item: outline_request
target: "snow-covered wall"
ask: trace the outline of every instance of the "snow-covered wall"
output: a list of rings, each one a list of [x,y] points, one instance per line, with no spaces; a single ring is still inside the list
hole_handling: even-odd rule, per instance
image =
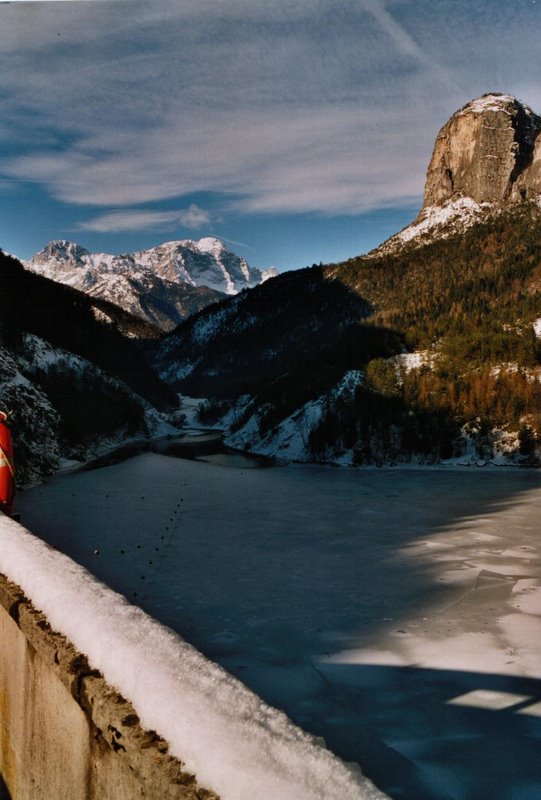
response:
[[[185,771],[181,762],[168,754],[167,743],[154,733],[143,730],[134,707],[107,684],[65,637],[51,629],[45,617],[27,600],[19,587],[0,575],[0,722],[2,733],[0,740],[0,770],[13,800],[59,800],[88,800],[99,797],[105,800],[132,800],[136,797],[154,797],[166,800],[217,800],[217,795],[198,786],[193,776]]]
[[[137,796],[210,800],[219,796],[223,800],[353,800],[381,800],[385,797],[355,768],[348,767],[326,749],[322,743],[293,725],[284,714],[270,707],[248,689],[173,633],[98,581],[68,557],[56,551],[7,518],[0,518],[0,712],[3,735],[0,739],[0,770],[14,799],[35,797],[32,782],[38,782],[42,799],[101,797],[128,800]]]

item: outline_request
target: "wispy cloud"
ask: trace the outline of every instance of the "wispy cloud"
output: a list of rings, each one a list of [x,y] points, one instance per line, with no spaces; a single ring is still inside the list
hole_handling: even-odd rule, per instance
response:
[[[101,233],[114,233],[130,231],[172,230],[180,226],[192,229],[199,229],[205,225],[209,225],[211,221],[211,213],[192,203],[186,210],[158,211],[136,209],[109,212],[79,223],[76,229]]]
[[[178,212],[165,212],[134,210],[112,212],[78,223],[77,229],[102,233],[110,233],[161,228],[178,220]]]
[[[143,138],[136,133],[123,135],[123,146],[106,153],[107,134],[103,131],[92,139],[88,138],[59,153],[31,154],[15,159],[3,169],[17,179],[42,182],[58,199],[71,204],[103,206],[125,206],[171,199],[191,192],[212,191],[230,194],[229,206],[246,211],[357,211],[386,204],[393,198],[409,197],[420,192],[430,136],[425,117],[419,116],[407,131],[402,131],[398,112],[373,109],[360,119],[358,109],[335,105],[331,113],[326,109],[298,108],[293,118],[283,109],[270,114],[264,110],[250,110],[240,125],[238,115],[228,111],[214,112],[212,129],[197,115],[181,129],[165,124],[148,131]],[[197,227],[207,223],[209,218],[196,206],[178,214],[183,225]],[[398,170],[393,153],[411,150],[410,159]],[[418,140],[425,138],[427,146],[424,152],[416,152]],[[219,130],[219,150],[216,141],[215,129]]]
[[[254,251],[254,247],[250,245],[234,240],[225,237],[221,235],[218,237],[223,241],[233,245],[237,247],[239,247],[250,250],[250,251]]]
[[[2,75],[2,140],[7,147],[0,161],[0,174],[15,181],[36,182],[55,198],[70,204],[115,210],[84,222],[94,230],[131,230],[130,225],[182,225],[196,229],[209,224],[204,211],[194,207],[174,212],[143,211],[134,207],[185,197],[197,192],[218,192],[231,198],[222,208],[258,213],[285,212],[350,213],[407,202],[421,193],[425,168],[436,131],[456,107],[485,90],[511,91],[526,84],[523,52],[530,52],[531,87],[541,66],[535,26],[527,13],[510,0],[502,0],[494,14],[483,0],[456,0],[450,15],[448,2],[416,3],[408,0],[342,0],[303,0],[274,4],[257,0],[152,0],[117,0],[99,3],[3,4],[0,13],[0,47],[9,57]]]
[[[391,40],[402,52],[411,57],[428,70],[447,87],[454,84],[450,71],[446,70],[438,60],[429,54],[426,48],[421,47],[410,33],[395,19],[386,6],[384,0],[358,0],[364,9],[374,17]]]

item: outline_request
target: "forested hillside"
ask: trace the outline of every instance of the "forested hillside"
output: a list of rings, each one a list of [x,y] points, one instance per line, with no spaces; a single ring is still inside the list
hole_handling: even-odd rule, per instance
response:
[[[438,341],[449,357],[483,364],[517,360],[532,366],[538,362],[539,350],[531,323],[541,314],[541,211],[535,206],[526,204],[492,216],[461,234],[447,239],[440,239],[421,247],[412,245],[406,252],[392,256],[356,258],[324,269],[325,276],[339,281],[356,293],[367,298],[374,306],[373,323],[402,331],[408,350],[426,349]]]
[[[541,389],[539,367],[541,360],[541,339],[536,334],[535,322],[541,315],[541,213],[537,207],[527,204],[495,215],[460,235],[430,244],[393,257],[355,259],[326,269],[326,275],[369,298],[374,306],[373,323],[399,331],[408,350],[430,350],[433,356],[431,362],[420,369],[399,371],[394,365],[377,362],[370,363],[367,375],[370,388],[386,397],[398,398],[409,408],[439,416],[443,413],[451,423],[450,432],[466,423],[479,423],[483,429],[509,425],[522,431],[524,445],[541,426]]]
[[[491,215],[462,234],[421,244],[417,242],[395,254],[365,256],[343,263],[285,274],[227,304],[205,311],[182,326],[162,345],[158,361],[165,376],[187,393],[225,398],[236,404],[237,443],[258,447],[285,419],[319,397],[320,407],[306,436],[305,456],[326,459],[347,449],[356,463],[416,457],[438,459],[460,455],[473,442],[477,453],[489,458],[498,438],[514,436],[516,452],[532,459],[541,419],[540,344],[534,324],[541,316],[541,211],[528,203]],[[338,394],[332,390],[348,371],[357,371],[356,389]],[[237,403],[240,395],[249,395],[250,399]],[[420,354],[408,361],[407,352]]]

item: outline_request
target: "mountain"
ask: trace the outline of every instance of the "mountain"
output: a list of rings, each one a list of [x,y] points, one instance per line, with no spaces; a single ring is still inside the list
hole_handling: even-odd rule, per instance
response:
[[[497,204],[521,201],[527,199],[537,200],[541,192],[541,118],[514,97],[500,94],[488,94],[467,104],[453,115],[438,134],[427,174],[423,208],[440,205],[458,197],[468,197],[479,204],[486,203]]]
[[[485,95],[457,112],[440,131],[429,166],[423,207],[413,224],[364,257],[282,274],[268,282],[215,240],[170,243],[132,256],[93,255],[74,243],[55,242],[32,260],[32,269],[56,276],[56,282],[29,270],[10,257],[0,255],[0,401],[12,411],[23,475],[30,479],[53,468],[59,456],[84,457],[99,442],[153,430],[160,424],[159,410],[174,407],[177,392],[208,399],[201,407],[201,421],[225,427],[230,445],[288,459],[350,465],[410,462],[495,463],[538,464],[541,444],[541,209],[539,199],[539,117],[508,95]],[[129,312],[138,303],[145,338],[156,329],[142,318],[152,280],[183,287],[188,274],[193,285],[199,280],[223,289],[220,300],[190,316],[168,335],[142,345],[125,337],[139,335]],[[108,284],[132,291],[126,311],[106,300]],[[80,292],[81,282],[93,293]],[[153,368],[142,360],[143,349]]]
[[[24,483],[39,478],[58,467],[58,457],[85,457],[106,443],[131,435],[143,435],[161,426],[160,412],[177,406],[176,394],[161,381],[144,359],[138,347],[116,327],[119,316],[123,325],[128,325],[127,315],[101,301],[103,310],[97,309],[92,299],[76,290],[27,271],[20,262],[0,252],[0,406],[10,412],[16,447],[16,459],[19,482]]]
[[[94,254],[74,242],[59,240],[53,241],[23,264],[30,270],[83,292],[94,298],[104,300],[117,305],[129,313],[165,331],[171,330],[181,321],[202,308],[228,295],[233,295],[244,289],[258,284],[276,274],[275,270],[262,271],[250,267],[245,260],[227,249],[220,241],[214,238],[204,238],[196,242],[191,240],[169,242],[150,249],[126,255]]]
[[[416,220],[374,252],[392,252],[407,243],[419,244],[432,236],[448,235],[461,230],[483,218],[487,213],[526,201],[538,202],[541,195],[541,118],[527,106],[509,95],[490,93],[471,101],[453,115],[438,133],[428,169],[422,208]]]
[[[509,96],[487,95],[459,110],[440,132],[428,170],[424,207],[405,238],[392,240],[366,256],[341,263],[287,273],[246,293],[204,310],[184,323],[157,346],[154,363],[165,380],[184,393],[212,398],[202,409],[203,417],[229,427],[230,444],[292,459],[330,461],[344,464],[418,460],[535,461],[541,421],[541,217],[537,191],[539,117]],[[498,169],[484,162],[498,159]],[[430,215],[433,225],[421,227]],[[446,213],[454,204],[454,217]],[[459,211],[474,208],[475,214]]]

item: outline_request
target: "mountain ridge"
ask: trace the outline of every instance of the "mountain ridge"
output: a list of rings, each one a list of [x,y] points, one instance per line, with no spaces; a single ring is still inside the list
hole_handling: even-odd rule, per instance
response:
[[[234,295],[246,288],[252,287],[275,275],[275,270],[260,270],[250,267],[244,258],[227,249],[219,239],[206,237],[196,241],[191,239],[170,241],[145,250],[124,254],[93,253],[75,242],[64,240],[52,240],[45,248],[23,263],[27,269],[90,295],[116,304],[131,314],[159,327],[164,331],[170,330],[193,313],[227,295]]]

